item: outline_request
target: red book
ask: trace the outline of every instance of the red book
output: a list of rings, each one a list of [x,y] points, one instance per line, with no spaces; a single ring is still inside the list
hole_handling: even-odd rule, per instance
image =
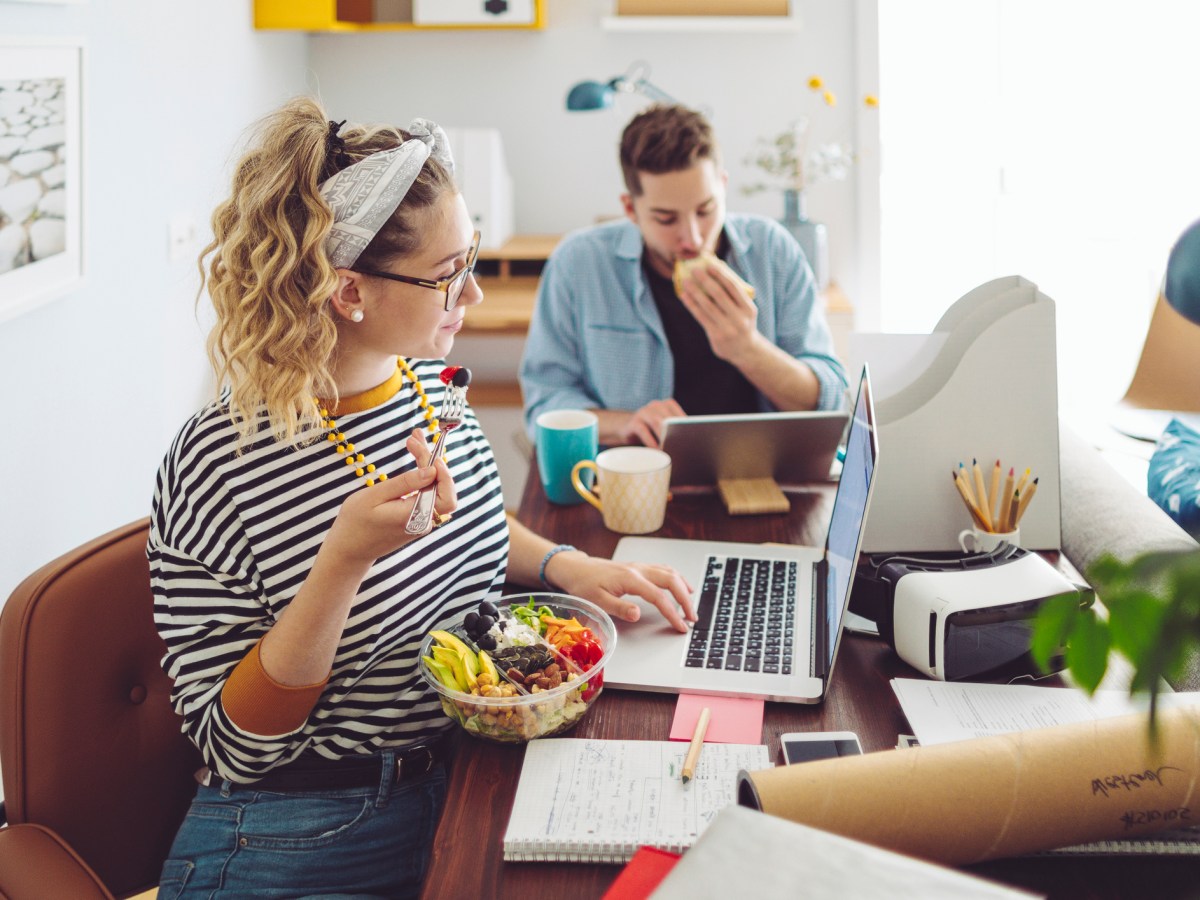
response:
[[[601,900],[645,900],[657,887],[681,857],[680,855],[649,846],[642,846],[636,852],[603,896]]]

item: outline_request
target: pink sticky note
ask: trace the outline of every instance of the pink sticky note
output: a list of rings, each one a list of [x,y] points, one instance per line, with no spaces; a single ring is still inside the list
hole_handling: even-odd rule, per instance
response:
[[[764,701],[760,699],[729,698],[682,693],[679,697],[670,733],[670,740],[690,740],[701,711],[705,707],[709,707],[711,716],[704,741],[718,743],[761,744],[764,709]]]

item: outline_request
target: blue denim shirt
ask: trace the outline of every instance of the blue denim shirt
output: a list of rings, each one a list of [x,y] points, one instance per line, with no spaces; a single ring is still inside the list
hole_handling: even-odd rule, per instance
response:
[[[636,226],[626,219],[570,233],[556,248],[544,268],[520,370],[527,430],[532,440],[537,416],[548,410],[563,408],[637,409],[654,400],[673,396],[675,379],[673,358],[655,302],[642,270],[643,239]],[[729,214],[723,228],[729,244],[728,264],[756,289],[757,331],[812,370],[820,383],[818,409],[840,409],[848,382],[843,367],[835,356],[830,332],[816,295],[815,280],[799,245],[781,225],[762,216]],[[763,412],[775,409],[760,392],[759,407]]]

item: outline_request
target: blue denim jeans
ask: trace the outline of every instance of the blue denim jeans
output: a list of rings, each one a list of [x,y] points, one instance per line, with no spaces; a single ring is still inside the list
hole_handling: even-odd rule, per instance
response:
[[[446,793],[445,767],[438,765],[427,775],[396,783],[392,751],[382,752],[388,761],[378,786],[324,791],[269,792],[226,783],[200,787],[164,864],[158,895],[159,900],[182,898],[416,898],[419,893]]]

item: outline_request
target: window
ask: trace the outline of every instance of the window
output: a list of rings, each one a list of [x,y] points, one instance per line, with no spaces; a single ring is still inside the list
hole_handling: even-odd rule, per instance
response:
[[[1200,119],[1194,114],[1196,34],[1200,34],[1200,5],[1188,0],[1145,0],[1141,3],[1073,0],[906,0],[902,3],[882,1],[879,5],[882,173],[881,194],[881,323],[884,331],[928,332],[948,306],[973,287],[1000,275],[1023,274],[1056,302],[1060,403],[1064,409],[1117,401],[1127,386],[1138,357],[1171,245],[1188,223],[1200,218]]]

